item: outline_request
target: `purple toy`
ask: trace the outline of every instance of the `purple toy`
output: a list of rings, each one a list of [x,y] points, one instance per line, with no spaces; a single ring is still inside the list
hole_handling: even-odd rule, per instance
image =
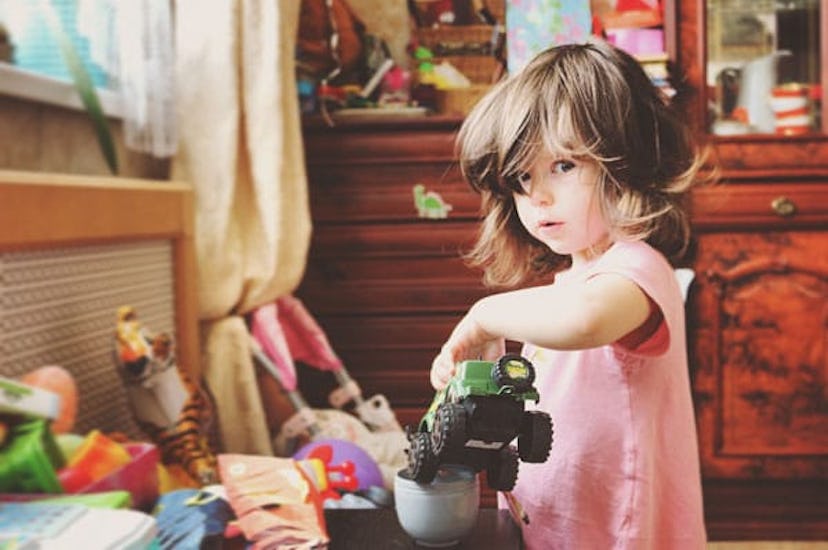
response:
[[[305,459],[315,450],[323,446],[329,446],[332,452],[331,464],[340,464],[346,461],[352,462],[354,466],[359,489],[366,489],[372,486],[383,487],[383,481],[382,474],[377,464],[371,456],[359,446],[346,440],[334,439],[320,439],[307,444],[298,450],[292,457],[297,460]]]

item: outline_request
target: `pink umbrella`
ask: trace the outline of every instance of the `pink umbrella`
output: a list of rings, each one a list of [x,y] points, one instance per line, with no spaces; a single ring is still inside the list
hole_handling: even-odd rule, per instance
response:
[[[267,370],[271,371],[263,362],[269,360],[272,365],[272,373],[298,410],[307,405],[297,391],[297,377],[294,361],[301,361],[320,370],[332,372],[340,386],[330,394],[329,400],[334,408],[341,408],[352,400],[355,405],[355,409],[360,418],[371,427],[386,430],[396,430],[399,426],[387,400],[382,396],[375,396],[367,401],[363,398],[359,385],[351,378],[342,361],[334,351],[324,332],[298,298],[287,294],[272,303],[257,308],[250,316],[250,325],[253,338],[260,347],[262,357],[256,356]]]
[[[297,433],[306,430],[312,436],[320,432],[315,416],[310,407],[297,389],[297,378],[295,366],[286,337],[279,322],[277,308],[275,302],[260,307],[250,314],[249,321],[251,333],[251,350],[256,361],[274,378],[297,413],[291,421],[291,430]]]
[[[340,387],[331,394],[330,399],[333,406],[339,408],[352,399],[358,407],[364,402],[360,388],[350,376],[341,360],[334,351],[324,332],[298,298],[286,294],[275,302],[261,307],[254,311],[251,316],[251,327],[253,335],[268,355],[275,363],[283,379],[283,386],[286,390],[295,391],[297,386],[295,366],[294,361],[301,361],[320,370],[332,372]]]
[[[278,320],[281,324],[288,347],[294,360],[303,361],[321,370],[330,371],[345,370],[344,365],[333,349],[323,331],[310,314],[300,300],[287,294],[277,300]]]

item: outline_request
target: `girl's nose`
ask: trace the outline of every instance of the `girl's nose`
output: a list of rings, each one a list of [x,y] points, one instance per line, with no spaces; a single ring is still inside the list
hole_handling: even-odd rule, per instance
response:
[[[551,204],[552,200],[551,193],[540,184],[535,184],[534,181],[529,190],[530,203],[534,206],[545,206]]]

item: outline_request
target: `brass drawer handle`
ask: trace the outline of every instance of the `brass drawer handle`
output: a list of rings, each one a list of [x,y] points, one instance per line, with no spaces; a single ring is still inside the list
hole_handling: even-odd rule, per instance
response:
[[[797,209],[795,204],[788,197],[780,196],[772,200],[771,207],[774,212],[781,217],[789,217],[794,215]]]

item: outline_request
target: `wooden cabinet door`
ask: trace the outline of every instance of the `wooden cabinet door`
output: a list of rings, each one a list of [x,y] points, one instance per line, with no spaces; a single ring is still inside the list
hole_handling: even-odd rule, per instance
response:
[[[697,265],[700,272],[696,290],[696,310],[690,325],[696,327],[691,356],[698,414],[703,471],[706,478],[787,479],[825,478],[828,473],[828,366],[826,359],[828,316],[828,241],[822,231],[715,232],[699,237]]]

